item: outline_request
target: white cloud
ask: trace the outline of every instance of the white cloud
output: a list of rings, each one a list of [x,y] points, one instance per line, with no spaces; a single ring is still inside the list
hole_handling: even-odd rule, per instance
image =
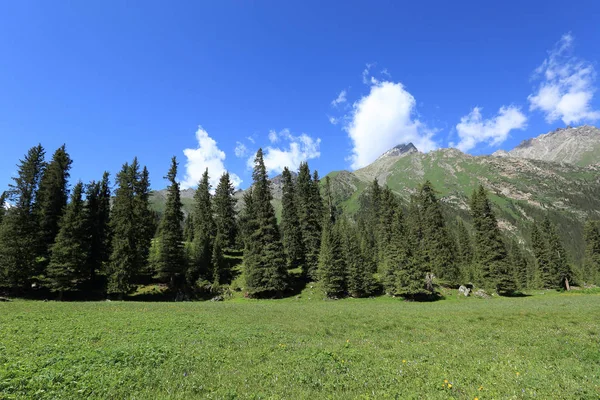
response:
[[[241,158],[246,156],[248,152],[248,150],[246,146],[242,143],[238,141],[237,140],[236,145],[235,150],[234,150],[236,157]]]
[[[336,99],[334,99],[331,103],[332,106],[336,107],[340,104],[344,103],[347,101],[346,96],[347,93],[346,90],[342,90],[339,94]]]
[[[276,131],[274,130],[270,130],[268,136],[269,140],[271,143],[275,143],[278,142],[279,139]]]
[[[279,140],[286,141],[287,146],[279,147],[273,147],[269,146],[263,149],[265,166],[270,173],[281,173],[286,166],[292,170],[296,170],[299,166],[301,162],[320,157],[320,145],[321,139],[317,138],[313,138],[304,133],[298,136],[293,136],[287,128],[277,133]],[[251,169],[254,165],[255,154],[247,160],[247,166]]]
[[[375,63],[367,63],[365,68],[362,73],[362,79],[363,83],[368,85],[370,82],[369,75],[370,69],[376,65]]]
[[[590,63],[572,56],[573,43],[574,39],[571,34],[565,34],[550,52],[548,56],[534,72],[534,79],[542,80],[536,92],[527,97],[530,103],[530,110],[539,110],[545,113],[546,121],[550,123],[560,119],[566,124],[577,123],[585,120],[594,121],[600,119],[600,111],[592,109],[591,101],[596,90],[594,83],[596,76],[595,70]]]
[[[226,157],[225,153],[219,149],[215,140],[209,136],[208,132],[200,126],[196,132],[196,138],[198,142],[198,147],[194,149],[185,149],[183,152],[187,159],[186,166],[186,174],[180,186],[184,188],[196,187],[207,167],[210,177],[210,182],[214,189],[218,183],[220,177],[226,170],[223,162]],[[242,181],[236,174],[230,173],[231,180],[234,186],[238,187]]]
[[[498,145],[506,140],[511,130],[518,129],[524,129],[527,124],[527,118],[517,107],[511,106],[502,106],[497,115],[489,119],[482,119],[481,108],[476,107],[467,115],[462,117],[460,123],[455,126],[460,140],[456,147],[462,151],[468,151],[472,149],[479,143],[487,143],[491,145]]]
[[[414,98],[400,82],[381,81],[373,80],[369,94],[363,97],[353,104],[353,109],[349,116],[349,121],[344,128],[347,132],[353,144],[352,154],[350,157],[352,169],[357,169],[368,165],[393,146],[411,142],[421,151],[429,151],[437,147],[432,138],[434,132],[428,128],[417,119],[413,119],[416,103]]]
[[[331,116],[328,116],[329,122],[333,125],[337,125],[339,121],[339,119],[335,117]]]

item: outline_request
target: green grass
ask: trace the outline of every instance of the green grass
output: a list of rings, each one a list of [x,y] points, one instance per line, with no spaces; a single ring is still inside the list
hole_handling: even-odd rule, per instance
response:
[[[315,289],[308,289],[297,299],[255,301],[240,298],[220,303],[206,302],[178,303],[104,302],[69,303],[21,301],[0,304],[0,398],[114,398],[153,399],[157,398],[260,399],[390,399],[483,399],[558,398],[597,399],[600,395],[600,295],[596,290],[582,295],[543,293],[524,298],[464,299],[451,294],[444,300],[432,303],[417,303],[388,298],[323,301]]]

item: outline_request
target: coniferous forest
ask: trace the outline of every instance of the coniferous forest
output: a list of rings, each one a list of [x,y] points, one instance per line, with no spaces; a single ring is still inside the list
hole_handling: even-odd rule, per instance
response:
[[[277,217],[262,149],[255,154],[252,184],[239,204],[228,172],[222,175],[216,188],[210,187],[210,171],[206,170],[195,191],[193,212],[184,213],[177,176],[179,164],[174,156],[164,178],[168,181],[166,205],[160,214],[151,208],[150,172],[136,158],[124,164],[114,178],[107,173],[88,183],[70,181],[71,159],[64,145],[48,157],[41,144],[26,152],[7,191],[1,194],[0,221],[0,291],[16,296],[49,296],[57,299],[122,298],[151,283],[164,285],[168,299],[185,300],[213,298],[238,289],[251,298],[276,298],[292,295],[309,283],[316,282],[329,298],[387,295],[414,300],[435,300],[440,286],[453,287],[465,286],[508,296],[530,289],[569,290],[572,285],[597,284],[600,277],[600,221],[588,221],[585,226],[585,253],[583,265],[574,265],[560,238],[557,227],[548,217],[531,223],[531,237],[522,241],[506,235],[500,228],[486,189],[481,185],[470,195],[469,218],[450,218],[430,181],[425,181],[406,204],[389,188],[374,180],[360,198],[358,211],[350,214],[337,205],[329,177],[322,179],[303,162],[296,174],[286,168],[282,175],[283,188],[281,216]]]

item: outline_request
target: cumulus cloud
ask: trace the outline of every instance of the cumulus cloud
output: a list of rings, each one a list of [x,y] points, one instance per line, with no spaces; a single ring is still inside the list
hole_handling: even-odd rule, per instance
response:
[[[524,129],[527,124],[527,118],[517,107],[511,106],[502,106],[497,115],[488,119],[483,119],[481,112],[481,108],[476,107],[467,115],[462,117],[459,124],[455,126],[460,140],[455,146],[462,151],[468,151],[472,149],[479,143],[487,143],[491,145],[498,145],[506,140],[511,130],[518,129]]]
[[[274,174],[281,173],[285,167],[295,170],[298,168],[301,162],[320,157],[320,145],[321,139],[317,138],[313,138],[304,133],[298,136],[294,136],[287,128],[277,133],[278,139],[282,141],[282,146],[278,147],[269,146],[263,149],[265,166],[269,172]],[[254,159],[255,155],[247,159],[247,166],[251,169],[254,165]]]
[[[545,113],[546,121],[550,123],[560,119],[566,124],[577,123],[587,120],[592,121],[600,119],[600,111],[592,109],[591,102],[596,89],[594,85],[596,74],[592,64],[584,60],[578,59],[572,55],[574,37],[570,34],[565,34],[549,53],[547,57],[534,73],[534,79],[541,81],[536,92],[528,96],[531,110],[539,110]]]
[[[236,146],[234,150],[236,157],[241,158],[246,156],[248,152],[248,150],[246,146],[242,143],[238,141],[236,142]]]
[[[414,117],[416,104],[415,98],[399,82],[379,81],[372,79],[371,83],[370,92],[354,103],[345,128],[354,146],[350,158],[352,168],[357,169],[368,165],[393,146],[411,142],[421,151],[429,151],[437,147],[432,138],[434,132]],[[363,78],[367,78],[363,72]],[[368,68],[366,72],[368,76]]]
[[[328,116],[329,122],[333,125],[337,125],[339,121],[339,119],[335,117],[331,116]]]
[[[346,97],[347,93],[346,90],[342,90],[339,94],[336,99],[332,100],[331,105],[335,107],[336,107],[340,104],[344,103],[347,101]]]
[[[196,186],[200,180],[206,168],[208,168],[211,185],[215,188],[218,183],[220,177],[226,170],[224,164],[226,154],[218,148],[217,143],[214,139],[209,136],[208,132],[200,126],[196,132],[196,138],[198,142],[198,147],[186,149],[183,152],[187,159],[185,167],[186,169],[186,174],[180,186],[185,189]],[[238,187],[242,181],[236,174],[230,173],[230,178],[234,186]]]

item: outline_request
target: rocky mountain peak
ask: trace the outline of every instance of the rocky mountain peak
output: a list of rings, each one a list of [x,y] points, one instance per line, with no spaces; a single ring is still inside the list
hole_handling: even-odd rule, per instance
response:
[[[574,127],[568,126],[564,128],[560,128],[531,139],[525,140],[512,150],[508,152],[507,156],[514,157],[525,158],[556,162],[561,162],[584,166],[594,164],[600,162],[600,129],[593,126],[583,125],[584,126]]]
[[[418,152],[418,149],[412,144],[414,143],[408,143],[406,144],[400,144],[394,147],[387,151],[379,157],[379,159],[387,157],[397,157],[416,152]]]

